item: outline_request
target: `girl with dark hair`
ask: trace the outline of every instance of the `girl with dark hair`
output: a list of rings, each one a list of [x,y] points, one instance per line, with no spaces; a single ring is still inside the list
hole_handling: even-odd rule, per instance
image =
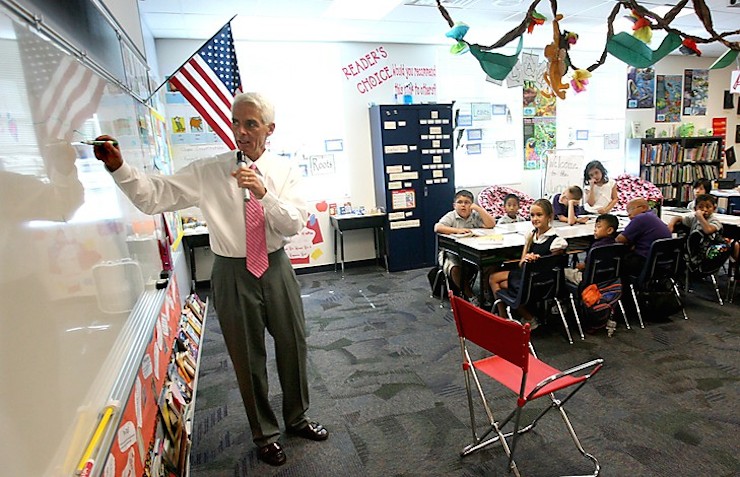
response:
[[[609,213],[618,202],[618,194],[615,181],[610,181],[606,170],[600,161],[595,160],[588,163],[584,170],[584,183],[587,187],[586,201],[584,207],[588,213],[601,214]]]

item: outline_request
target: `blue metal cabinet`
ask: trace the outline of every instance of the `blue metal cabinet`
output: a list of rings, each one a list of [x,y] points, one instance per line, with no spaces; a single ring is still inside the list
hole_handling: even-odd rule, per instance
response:
[[[421,105],[378,105],[370,107],[370,117],[376,203],[387,211],[387,223],[385,237],[389,271],[398,271],[434,265],[436,257],[434,225],[443,215],[451,210],[455,189],[454,185],[452,104],[425,104]]]

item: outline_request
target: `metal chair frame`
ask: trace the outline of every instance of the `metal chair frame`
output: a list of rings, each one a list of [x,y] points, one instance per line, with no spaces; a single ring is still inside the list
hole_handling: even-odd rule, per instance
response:
[[[691,276],[702,278],[710,277],[719,303],[722,307],[724,304],[718,284],[716,279],[716,275],[724,265],[730,259],[731,253],[729,253],[726,260],[715,269],[707,271],[703,271],[691,270],[689,266],[691,243],[691,235],[687,235],[685,238],[684,260],[686,265],[685,270],[685,275],[684,290],[688,293],[690,289],[690,284]],[[732,244],[730,244],[730,252],[732,249]]]
[[[569,399],[603,366],[603,359],[595,359],[561,371],[539,360],[530,341],[530,326],[500,317],[477,307],[450,293],[450,301],[459,337],[473,441],[460,452],[463,457],[496,442],[500,443],[508,457],[508,468],[518,477],[521,473],[514,459],[517,441],[520,435],[534,429],[538,422],[552,409],[557,409],[578,451],[595,466],[590,476],[599,476],[600,464],[594,456],[584,450],[564,408]],[[517,395],[516,406],[504,419],[496,421],[480,380],[479,373],[484,374],[506,387]],[[545,395],[549,398],[549,405],[542,410],[529,425],[519,427],[523,406]],[[487,417],[487,429],[479,435],[475,416],[474,393],[477,393]],[[469,342],[491,354],[481,359],[473,360],[468,349]],[[570,392],[563,398],[556,397],[555,393],[566,389]],[[504,432],[504,428],[513,420],[513,430]]]
[[[574,295],[581,296],[581,292],[588,286],[592,284],[597,284],[620,278],[620,270],[622,261],[627,248],[622,244],[613,244],[589,249],[586,256],[582,280],[580,284],[576,285],[571,284],[566,281],[566,286],[570,293],[571,304],[576,314],[577,307],[574,299]],[[629,321],[621,298],[616,302],[618,302],[627,330],[631,329]]]
[[[680,296],[679,290],[674,277],[678,275],[679,266],[683,256],[684,242],[681,237],[658,239],[651,245],[649,253],[641,272],[637,277],[624,277],[628,280],[641,328],[645,328],[636,293],[636,291],[648,290],[651,283],[666,279],[670,281],[675,296],[681,308],[684,319],[688,319],[683,302]]]

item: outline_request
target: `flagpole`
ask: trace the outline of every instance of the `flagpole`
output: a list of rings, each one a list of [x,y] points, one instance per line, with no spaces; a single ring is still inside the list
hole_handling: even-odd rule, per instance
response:
[[[175,72],[179,71],[182,67],[190,61],[203,47],[206,44],[215,38],[223,29],[227,25],[238,15],[236,13],[231,19],[224,24],[214,35],[207,40],[189,57],[177,68],[176,67]],[[170,80],[166,78],[157,88],[153,90],[146,100],[145,102],[148,103],[153,96]]]

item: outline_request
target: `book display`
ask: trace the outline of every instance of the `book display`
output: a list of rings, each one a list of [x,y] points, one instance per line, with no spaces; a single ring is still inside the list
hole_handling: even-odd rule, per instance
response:
[[[722,177],[722,162],[723,140],[721,136],[711,136],[707,137],[661,138],[640,139],[639,151],[640,177],[652,183],[661,190],[666,202],[670,202],[674,205],[684,205],[692,199],[692,185],[695,180],[705,178],[714,181]]]
[[[192,425],[204,322],[208,306],[195,294],[188,295],[181,307],[175,284],[170,284],[167,291],[168,295],[143,359],[129,398],[121,411],[121,417],[115,432],[115,438],[105,461],[96,475],[141,475],[163,477],[187,476],[189,472],[189,458],[191,445]]]

